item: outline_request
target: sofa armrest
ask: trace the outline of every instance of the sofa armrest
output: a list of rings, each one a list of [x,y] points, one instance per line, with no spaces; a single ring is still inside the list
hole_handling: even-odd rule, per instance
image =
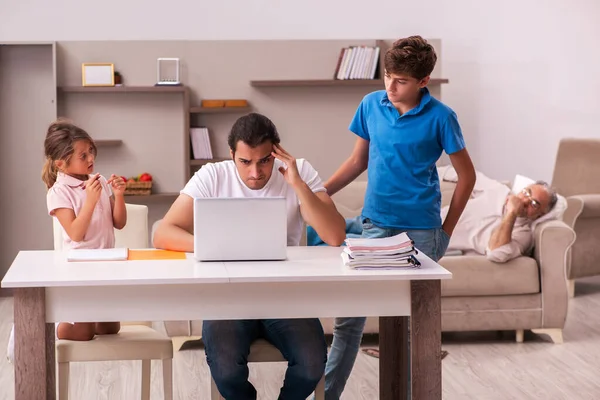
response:
[[[534,255],[540,270],[540,285],[543,306],[542,323],[542,328],[563,328],[566,320],[568,304],[567,275],[567,270],[570,254],[569,250],[575,241],[575,232],[564,222],[557,220],[552,220],[539,224],[534,233]]]
[[[574,229],[578,219],[582,218],[600,218],[600,194],[587,194],[585,195],[581,195],[571,196],[567,198],[567,209],[564,214],[563,221],[572,228]]]
[[[584,277],[598,275],[600,272],[600,265],[597,260],[600,260],[600,247],[597,245],[600,234],[600,194],[573,195],[567,198],[568,206],[565,212],[563,219],[575,232],[577,236],[577,241],[570,251],[569,263],[567,273],[567,278],[571,280]]]
[[[582,211],[580,217],[585,218],[596,218],[600,217],[600,194],[586,194],[582,195],[572,196],[572,198],[577,199],[583,203]]]

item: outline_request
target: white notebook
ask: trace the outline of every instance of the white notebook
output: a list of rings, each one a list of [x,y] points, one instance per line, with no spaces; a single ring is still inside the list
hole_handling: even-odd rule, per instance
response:
[[[80,261],[122,261],[127,260],[128,256],[128,248],[112,248],[110,249],[72,249],[68,252],[67,257],[67,261],[73,262]]]

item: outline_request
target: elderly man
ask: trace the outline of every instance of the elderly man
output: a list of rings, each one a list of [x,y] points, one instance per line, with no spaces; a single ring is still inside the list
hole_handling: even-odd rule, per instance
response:
[[[486,256],[490,260],[496,262],[506,262],[530,251],[533,244],[532,225],[542,217],[552,210],[557,203],[558,197],[554,190],[546,183],[541,180],[529,185],[516,194],[511,193],[511,189],[499,182],[492,184],[486,184],[485,190],[473,192],[473,197],[469,200],[449,242],[448,251],[472,251]],[[443,218],[447,212],[449,207],[443,207],[442,212]]]

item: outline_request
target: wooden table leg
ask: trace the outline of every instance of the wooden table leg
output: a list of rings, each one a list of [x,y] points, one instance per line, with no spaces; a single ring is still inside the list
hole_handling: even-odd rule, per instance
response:
[[[54,324],[45,324],[45,288],[24,288],[15,290],[14,295],[15,351],[15,400],[25,400],[40,399],[55,400],[56,396],[55,373],[55,335]]]
[[[381,400],[403,400],[407,399],[407,389],[409,379],[408,362],[408,328],[409,322],[408,317],[379,317],[379,352],[380,356],[379,361],[380,371],[379,375],[380,397]]]
[[[412,305],[411,320],[411,351],[412,399],[419,400],[442,400],[441,342],[441,282],[437,280],[429,280],[425,281],[411,281],[411,301]]]

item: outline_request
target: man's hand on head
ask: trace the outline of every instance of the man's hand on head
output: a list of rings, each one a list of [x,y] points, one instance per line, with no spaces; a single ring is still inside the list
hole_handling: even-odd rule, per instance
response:
[[[507,198],[505,207],[506,209],[506,214],[515,217],[523,217],[526,211],[525,207],[525,203],[522,199],[515,195],[511,194]]]
[[[296,159],[286,151],[279,145],[273,145],[272,155],[284,163],[286,167],[280,167],[279,172],[283,175],[285,180],[290,186],[295,187],[304,183],[299,173],[296,162]]]

